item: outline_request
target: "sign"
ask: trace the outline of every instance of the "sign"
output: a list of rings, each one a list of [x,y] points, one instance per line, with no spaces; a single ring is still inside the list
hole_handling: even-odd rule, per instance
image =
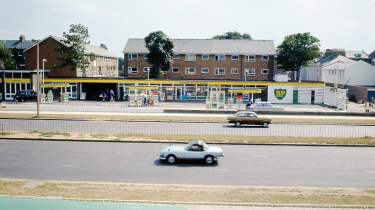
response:
[[[274,89],[274,94],[277,99],[281,101],[282,100],[284,99],[287,93],[287,90],[285,89]]]

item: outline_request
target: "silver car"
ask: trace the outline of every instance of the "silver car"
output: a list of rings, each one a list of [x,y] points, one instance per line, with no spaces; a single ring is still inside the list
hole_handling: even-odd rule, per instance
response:
[[[193,141],[188,144],[184,146],[171,145],[162,149],[160,153],[160,160],[166,160],[168,163],[173,164],[178,160],[204,160],[205,163],[210,165],[216,163],[219,159],[224,158],[223,151],[220,147],[214,146],[209,146],[203,141]]]

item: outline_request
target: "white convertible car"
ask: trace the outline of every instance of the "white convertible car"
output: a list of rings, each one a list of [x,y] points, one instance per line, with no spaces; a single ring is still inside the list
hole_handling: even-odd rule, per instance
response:
[[[189,145],[183,146],[171,145],[162,149],[160,153],[160,160],[165,160],[171,164],[175,163],[178,159],[191,160],[204,160],[205,163],[210,165],[216,162],[220,159],[224,157],[223,151],[220,147],[214,146],[208,146],[205,142],[201,141],[193,141],[188,144]]]

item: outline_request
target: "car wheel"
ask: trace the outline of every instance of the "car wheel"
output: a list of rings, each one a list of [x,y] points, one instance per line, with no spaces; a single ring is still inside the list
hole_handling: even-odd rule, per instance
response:
[[[241,126],[240,122],[236,122],[235,125],[235,127],[240,127]]]
[[[263,127],[266,128],[268,128],[269,127],[269,123],[263,123]]]
[[[209,155],[210,156],[206,156],[204,160],[207,165],[212,165],[214,163],[214,159],[213,156]]]
[[[176,161],[176,157],[174,155],[171,155],[167,156],[167,162],[170,164],[174,164]]]

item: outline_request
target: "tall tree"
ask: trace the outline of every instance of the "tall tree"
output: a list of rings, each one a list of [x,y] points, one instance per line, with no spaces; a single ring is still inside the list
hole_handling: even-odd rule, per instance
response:
[[[82,76],[86,76],[86,70],[90,63],[90,62],[94,60],[95,55],[92,53],[87,53],[84,47],[90,43],[89,38],[88,28],[81,24],[71,24],[70,28],[68,33],[64,32],[63,35],[62,43],[64,43],[66,47],[63,47],[59,49],[63,61],[63,65],[70,65],[75,68],[79,68],[82,72]]]
[[[5,46],[4,44],[0,43],[0,69],[16,69],[16,63],[12,54],[12,51]]]
[[[291,71],[297,71],[297,80],[301,79],[300,78],[300,67],[307,65],[311,61],[316,58],[320,57],[320,40],[307,32],[305,33],[300,33],[289,35],[285,38],[283,42],[277,47],[278,59],[278,63],[285,69]]]
[[[147,56],[147,60],[152,66],[150,73],[150,77],[153,78],[160,78],[160,70],[167,71],[169,70],[173,62],[173,46],[174,48],[172,41],[161,31],[154,31],[156,32],[151,32],[149,35],[144,38],[147,49],[148,48],[149,52]]]
[[[241,34],[240,32],[234,31],[233,32],[229,31],[230,32],[227,32],[221,35],[217,35],[212,38],[215,39],[239,39],[252,40],[252,38],[250,34],[245,33]]]

